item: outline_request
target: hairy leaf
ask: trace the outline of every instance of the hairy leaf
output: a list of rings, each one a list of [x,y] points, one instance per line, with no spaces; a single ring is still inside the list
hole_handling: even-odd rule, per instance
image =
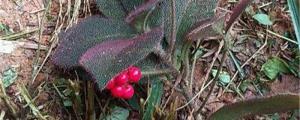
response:
[[[119,1],[121,0],[96,0],[96,2],[97,6],[102,13],[103,14],[109,18],[121,19],[125,17],[126,15],[126,13],[123,7],[121,2]]]
[[[112,78],[118,73],[132,65],[137,63],[141,60],[145,58],[148,54],[152,52],[162,39],[163,33],[160,27],[151,30],[151,31],[130,39],[119,39],[111,41],[106,41],[99,44],[91,48],[81,56],[80,60],[80,64],[84,67],[85,70],[89,72],[92,77],[96,80],[100,89],[104,88],[108,80]]]
[[[223,31],[225,19],[225,15],[220,15],[222,16],[217,16],[207,19],[195,24],[196,26],[195,28],[191,28],[193,29],[186,35],[186,39],[189,40],[195,41],[203,39],[209,37],[220,35],[224,34],[222,33]]]
[[[176,34],[182,19],[187,8],[190,0],[165,0],[163,3],[163,9],[165,12],[165,32],[167,41],[169,42],[171,38],[171,33],[174,28],[175,34]]]
[[[88,18],[76,25],[72,27],[65,32],[61,33],[59,37],[60,41],[60,42],[52,58],[52,61],[58,66],[66,69],[70,69],[74,67],[78,67],[79,66],[79,62],[78,62],[81,55],[88,50],[88,49],[96,44],[103,42],[104,40],[120,38],[128,38],[132,36],[133,36],[134,30],[131,29],[129,25],[128,26],[125,22],[114,20],[109,19],[98,17],[100,16],[93,16]]]
[[[187,9],[180,24],[177,36],[177,40],[179,41],[183,41],[185,37],[185,35],[195,24],[196,23],[213,17],[214,15],[214,9],[215,9],[218,2],[218,0],[191,0],[193,1],[189,2]]]
[[[283,94],[279,95],[268,97],[243,101],[231,104],[223,107],[211,115],[210,118],[212,120],[237,120],[242,118],[242,117],[259,114],[265,114],[270,113],[281,112],[289,110],[297,109],[300,107],[299,103],[300,99],[300,95]]]
[[[232,26],[235,21],[241,14],[246,8],[253,0],[240,0],[238,4],[232,9],[232,14],[231,14],[229,19],[230,20],[226,21],[225,30],[223,31],[227,32],[231,26]]]
[[[125,20],[127,23],[131,23],[132,21],[136,19],[137,15],[138,16],[145,11],[148,10],[156,5],[159,1],[160,0],[149,0],[139,6],[135,9],[129,12],[125,19]]]
[[[163,19],[164,15],[163,12],[164,12],[161,8],[161,6],[156,6],[154,7],[149,10],[144,12],[140,15],[139,15],[134,18],[135,20],[131,23],[134,25],[138,32],[143,32],[148,31],[152,28],[159,27],[157,26],[162,26],[163,24]]]
[[[120,0],[122,4],[126,10],[127,12],[131,11],[135,9],[140,5],[143,3],[144,3],[145,0]]]
[[[146,108],[143,118],[143,120],[152,120],[153,114],[154,111],[156,106],[160,104],[161,99],[163,92],[163,84],[159,79],[157,76],[156,82],[153,83],[150,91],[151,91],[149,96],[148,97],[147,105]]]

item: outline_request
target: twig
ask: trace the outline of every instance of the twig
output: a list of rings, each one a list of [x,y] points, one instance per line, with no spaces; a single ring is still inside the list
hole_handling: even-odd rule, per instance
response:
[[[199,92],[194,96],[185,104],[184,105],[179,107],[176,109],[177,111],[186,107],[187,106],[199,96],[212,82],[212,80],[211,80],[206,84],[202,84],[202,86]],[[219,53],[220,53],[222,48],[223,48],[224,42],[222,41],[219,46],[219,48],[217,52],[216,52],[212,62],[208,70],[207,70],[208,72],[205,77],[203,83],[205,83],[208,79],[209,75],[214,64],[218,57]]]
[[[0,40],[13,40],[23,37],[25,35],[33,33],[39,30],[37,29],[39,28],[35,28],[35,29],[27,31],[25,31],[18,33],[12,34],[10,35],[0,36]]]
[[[263,48],[267,45],[268,35],[267,33],[266,36],[264,43],[254,54],[241,65],[241,69],[246,65],[255,57],[256,57],[257,54],[263,49],[265,49]],[[235,73],[228,84],[225,88],[222,94],[224,94],[227,89],[228,91],[228,88],[236,77],[238,73],[238,71],[235,72]]]
[[[14,107],[15,106],[11,101],[9,96],[7,96],[5,89],[5,88],[2,82],[3,80],[0,79],[0,84],[2,95],[0,95],[0,97],[4,102],[9,109],[9,110],[12,114],[12,116],[16,119],[17,119],[17,115],[16,111]]]
[[[235,65],[237,69],[240,74],[240,77],[243,78],[245,77],[245,73],[236,59],[232,52],[233,51],[228,50],[230,51],[228,51],[231,58]]]
[[[51,0],[50,0],[47,5],[46,9],[41,20],[40,21],[39,17],[40,19],[39,14],[38,12],[39,30],[39,37],[38,48],[36,52],[36,58],[34,60],[33,70],[32,77],[32,83],[34,82],[35,78],[39,72],[39,70],[37,68],[39,63],[40,57],[39,59],[40,55],[41,42],[40,44],[40,42],[42,39],[43,28],[45,20],[47,13],[50,9],[49,9],[52,3]]]
[[[68,14],[69,15],[70,12],[69,5],[67,11],[64,17],[65,18],[62,18],[62,2],[63,1],[59,0],[60,4],[60,8],[57,23],[56,21],[56,25],[54,33],[49,41],[52,42],[46,56],[43,61],[38,70],[37,69],[37,74],[34,75],[32,79],[33,79],[32,82],[34,82],[38,74],[41,70],[48,59],[51,53],[58,42],[58,34],[62,28],[63,26],[64,21],[66,18]],[[59,23],[60,19],[63,19],[61,21],[62,21],[62,23],[60,26]],[[69,16],[68,17],[68,18],[67,22],[70,19]],[[68,4],[70,1],[68,0]],[[70,22],[69,24],[71,24]]]
[[[18,88],[21,94],[26,102],[27,103],[28,103],[30,108],[35,116],[40,119],[45,120],[46,120],[46,117],[42,115],[38,108],[34,105],[28,92],[24,85],[18,85]]]
[[[189,88],[191,92],[193,87],[194,75],[195,69],[197,58],[196,54],[194,54],[192,65],[191,76],[190,74],[190,79]],[[198,49],[198,47],[201,41],[199,40],[198,39],[195,49],[196,47],[195,52],[196,53]]]
[[[5,112],[6,111],[2,110],[1,109],[0,120],[4,120]]]
[[[280,35],[270,30],[267,30],[267,32],[278,37],[287,41],[295,44],[298,45],[298,43],[296,41],[286,37]]]
[[[206,82],[208,79],[210,74],[215,62],[216,62],[217,59],[224,45],[224,43],[225,42],[221,41],[217,51],[214,56],[212,61],[210,65],[204,78],[203,83],[206,83]],[[201,90],[199,91],[204,91],[202,90],[206,88],[204,87],[205,85],[206,84],[202,84]]]
[[[184,105],[177,108],[176,111],[180,110],[186,107],[195,99],[205,90],[203,89],[202,89],[193,97],[185,104]],[[206,88],[211,84],[213,80],[211,80],[203,87]]]
[[[172,87],[171,92],[165,103],[166,104],[162,107],[162,111],[164,111],[167,105],[170,100],[170,99],[172,96],[174,92],[174,90],[175,90],[178,88],[176,88],[181,81],[182,79],[181,73],[176,79],[174,86]],[[177,90],[177,91],[178,91],[179,90]],[[182,92],[182,91],[181,90],[181,92]]]
[[[287,41],[295,44],[298,45],[298,43],[296,41],[286,37],[280,35],[272,31],[268,30],[267,31],[267,32],[278,37]]]
[[[213,80],[212,81],[212,85],[205,99],[202,103],[200,107],[195,113],[194,115],[198,115],[201,111],[205,105],[209,98],[212,93],[213,90],[217,82],[217,80],[219,77],[220,73],[222,69],[223,64],[225,60],[227,51],[227,46],[225,41],[224,47],[224,51],[221,59],[220,64],[218,68],[217,73]]]

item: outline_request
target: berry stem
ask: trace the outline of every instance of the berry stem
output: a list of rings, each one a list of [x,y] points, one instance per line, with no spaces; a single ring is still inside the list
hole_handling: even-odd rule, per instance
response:
[[[145,76],[158,75],[166,74],[174,72],[170,69],[161,69],[161,70],[147,71],[142,71],[142,74]]]

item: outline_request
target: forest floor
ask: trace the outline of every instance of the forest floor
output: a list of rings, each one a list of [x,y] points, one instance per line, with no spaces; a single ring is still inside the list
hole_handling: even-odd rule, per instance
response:
[[[3,118],[11,118],[15,116],[28,119],[41,118],[59,119],[74,118],[79,118],[85,113],[79,113],[83,110],[73,110],[83,106],[72,105],[73,98],[66,97],[74,92],[78,92],[77,88],[80,83],[76,78],[71,78],[64,74],[54,66],[49,59],[56,46],[58,41],[57,34],[62,31],[67,27],[87,16],[98,13],[94,4],[83,3],[80,7],[79,12],[76,17],[67,21],[62,21],[62,15],[67,11],[67,7],[62,7],[58,0],[53,0],[50,6],[49,6],[41,0],[0,0],[0,80],[2,80],[2,87],[0,95],[5,97],[0,100],[0,120]],[[300,70],[296,60],[299,59],[299,53],[292,49],[296,44],[287,40],[295,41],[294,31],[289,13],[287,8],[287,4],[285,0],[281,0],[274,2],[270,0],[255,0],[246,10],[237,21],[234,28],[230,32],[235,38],[230,45],[231,52],[225,61],[226,71],[223,75],[226,76],[215,88],[202,113],[209,115],[225,105],[242,100],[278,93],[299,93],[300,89],[299,84],[300,78],[292,73],[279,75],[272,80],[265,76],[262,66],[266,64],[268,60],[277,58],[284,61],[289,64],[291,69]],[[204,42],[205,54],[196,61],[194,78],[195,78],[194,86],[201,86],[203,83],[202,78],[206,76],[207,71],[214,56],[221,58],[218,53],[220,46],[205,46]],[[288,119],[296,112],[294,111],[284,113],[256,116],[255,119]],[[255,20],[253,16],[259,13],[263,13],[271,18],[272,25],[268,26],[263,25],[259,22],[269,22],[265,20],[259,21]],[[229,11],[235,2],[225,2],[220,6]],[[166,87],[165,90],[165,101],[170,92],[170,88]],[[63,6],[70,4],[65,0],[60,0]],[[179,104],[183,105],[187,102],[182,100]],[[234,87],[227,85],[228,83],[233,84]],[[228,81],[227,77],[229,77],[232,81]],[[193,88],[198,91],[201,88]],[[203,96],[208,93],[204,91]],[[238,67],[242,67],[241,72]],[[134,114],[130,115],[134,118]],[[89,8],[92,10],[85,10]]]

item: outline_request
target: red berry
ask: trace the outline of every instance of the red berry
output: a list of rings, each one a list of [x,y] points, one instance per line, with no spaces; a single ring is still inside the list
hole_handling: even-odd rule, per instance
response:
[[[126,84],[128,81],[128,75],[126,73],[122,73],[118,75],[115,80],[116,84],[121,86],[122,85]]]
[[[109,81],[108,82],[106,86],[106,88],[110,90],[116,86],[115,83],[115,79],[113,79]]]
[[[117,86],[113,88],[112,87],[111,92],[112,96],[119,98],[121,98],[123,96],[124,92],[124,87],[122,86]]]
[[[142,75],[141,70],[139,68],[135,67],[130,67],[128,70],[128,74],[130,82],[136,83],[141,79]]]
[[[127,84],[127,85],[122,86],[125,87],[122,89],[124,89],[123,93],[122,98],[127,99],[133,98],[132,97],[134,94],[134,87],[133,89],[132,85]]]

